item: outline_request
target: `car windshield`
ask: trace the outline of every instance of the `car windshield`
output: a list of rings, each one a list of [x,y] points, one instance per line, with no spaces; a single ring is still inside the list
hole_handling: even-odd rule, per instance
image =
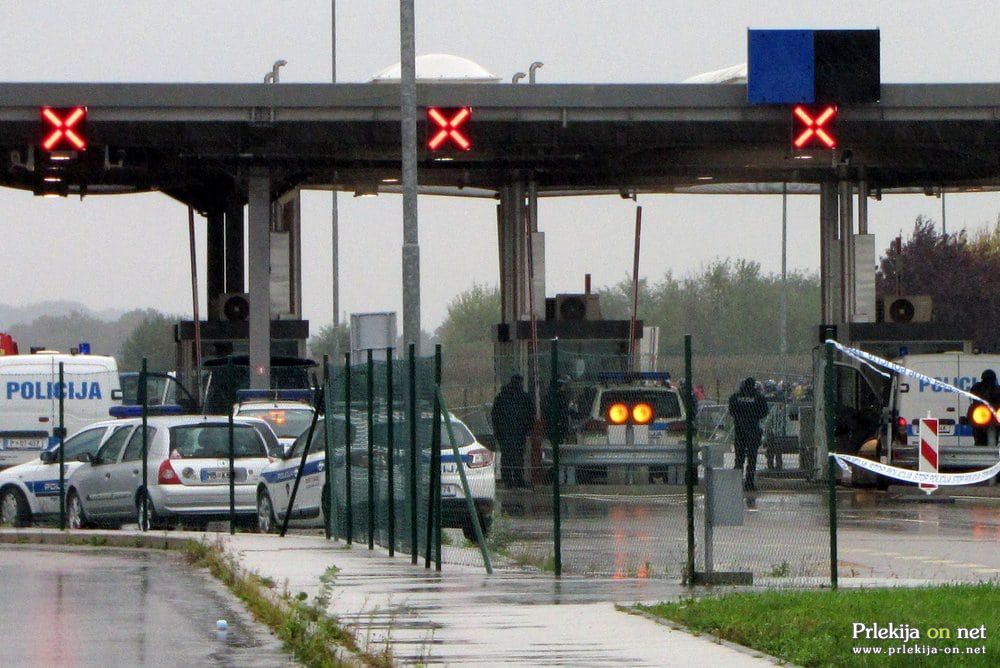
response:
[[[278,438],[296,438],[308,428],[311,422],[313,414],[313,410],[268,408],[264,407],[256,408],[241,407],[238,411],[239,416],[260,418],[268,422]]]
[[[324,418],[319,418],[313,434],[309,449],[310,455],[324,451],[326,440]],[[332,420],[333,429],[331,436],[334,449],[342,447],[345,440],[345,423],[341,420]],[[292,448],[289,452],[288,457],[293,459],[301,456],[308,430],[308,426],[298,437]],[[352,439],[357,437],[357,429],[352,425],[351,429]]]
[[[636,388],[635,389],[611,390],[606,390],[601,394],[600,407],[600,415],[605,416],[610,405],[617,403],[623,403],[631,405],[642,402],[652,406],[656,420],[667,419],[678,419],[682,417],[678,395],[676,392],[663,390]]]
[[[198,424],[175,426],[170,429],[170,458],[175,459],[212,458],[229,458],[228,424]],[[264,442],[256,430],[247,425],[233,425],[233,449],[235,458],[258,457],[266,457],[267,453]]]

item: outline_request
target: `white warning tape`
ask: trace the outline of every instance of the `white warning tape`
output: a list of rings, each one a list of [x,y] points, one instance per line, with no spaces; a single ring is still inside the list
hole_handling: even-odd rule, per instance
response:
[[[884,359],[862,350],[845,346],[834,340],[829,339],[825,342],[831,344],[837,349],[852,358],[888,369],[900,375],[916,379],[930,386],[962,395],[973,401],[988,404],[981,398],[967,391],[926,375]],[[996,415],[999,422],[1000,415]]]
[[[878,474],[906,482],[933,484],[950,486],[975,484],[986,481],[1000,474],[1000,461],[986,469],[964,473],[939,473],[927,471],[923,472],[893,466],[856,456],[831,453],[842,469],[848,470],[847,464],[851,464]],[[925,375],[861,350],[845,346],[834,340],[829,339],[825,342],[830,344],[845,354],[867,364],[880,366],[903,376],[916,379],[933,387],[963,395],[973,401],[982,403],[991,409],[999,422],[1000,414],[981,398],[969,392],[934,378]]]
[[[849,470],[847,465],[850,464],[884,476],[907,482],[933,484],[947,486],[969,485],[986,481],[1000,474],[1000,461],[986,469],[964,473],[945,473],[923,472],[891,466],[875,461],[856,456],[831,453],[831,457],[845,470]]]

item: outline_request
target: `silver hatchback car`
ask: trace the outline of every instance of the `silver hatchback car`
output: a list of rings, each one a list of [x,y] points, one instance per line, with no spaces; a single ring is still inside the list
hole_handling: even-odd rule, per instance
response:
[[[67,514],[70,528],[85,528],[96,524],[118,526],[128,522],[143,522],[143,504],[147,502],[149,527],[167,527],[182,519],[202,523],[212,519],[228,517],[230,508],[228,419],[216,416],[148,417],[147,490],[142,485],[142,422],[134,418],[120,421],[127,429],[119,429],[105,441],[95,455],[80,455],[85,464],[72,473],[67,483]],[[256,515],[256,489],[270,452],[278,447],[273,434],[260,420],[235,419],[234,424],[235,510],[246,520]]]

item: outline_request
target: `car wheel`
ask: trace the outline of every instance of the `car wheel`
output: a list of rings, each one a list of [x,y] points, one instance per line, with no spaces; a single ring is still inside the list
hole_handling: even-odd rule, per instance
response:
[[[257,508],[257,530],[261,533],[274,533],[276,530],[276,522],[271,499],[267,491],[263,491],[258,495]]]
[[[84,529],[89,528],[93,525],[87,518],[78,493],[74,490],[69,493],[67,500],[67,524],[70,529]]]
[[[161,517],[157,513],[151,499],[147,493],[137,499],[136,508],[136,523],[141,531],[146,531],[169,528]]]
[[[26,527],[31,525],[31,513],[26,500],[21,492],[17,488],[11,487],[3,491],[0,497],[0,523],[13,527]]]

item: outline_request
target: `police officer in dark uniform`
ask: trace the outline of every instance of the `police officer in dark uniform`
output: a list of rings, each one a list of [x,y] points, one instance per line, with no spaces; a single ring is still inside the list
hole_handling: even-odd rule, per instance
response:
[[[523,378],[520,374],[514,374],[507,384],[503,386],[494,401],[491,412],[492,423],[501,454],[501,475],[504,486],[508,488],[524,487],[528,485],[524,477],[524,455],[525,441],[533,421],[533,404],[522,386]]]
[[[729,412],[733,419],[734,425],[735,467],[743,472],[745,466],[744,491],[756,491],[754,478],[758,453],[761,442],[761,433],[760,422],[769,412],[768,404],[762,394],[758,391],[755,380],[750,376],[743,381],[738,391],[729,397]]]

